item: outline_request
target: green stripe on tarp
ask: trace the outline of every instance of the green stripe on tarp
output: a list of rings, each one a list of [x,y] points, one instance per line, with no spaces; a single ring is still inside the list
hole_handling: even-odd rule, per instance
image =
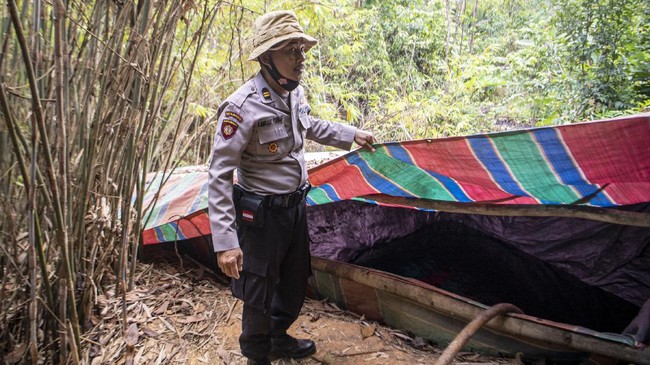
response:
[[[391,184],[393,184],[405,190],[414,196],[427,199],[449,201],[457,201],[441,183],[422,169],[414,165],[397,160],[388,155],[386,147],[381,147],[374,153],[366,153],[361,155],[364,161],[377,173],[382,177],[371,177],[371,185],[375,186],[378,190],[384,192],[388,190],[381,186],[387,182],[381,181],[375,181],[382,178],[386,179]]]
[[[309,198],[313,200],[314,201],[316,205],[323,204],[332,203],[330,202],[334,201],[327,196],[322,188],[316,188],[311,190],[310,190],[308,194]]]
[[[540,149],[538,144],[534,141],[531,134],[527,132],[508,135],[507,138],[501,137],[494,137],[492,140],[500,155],[512,173],[523,189],[542,201],[569,204],[581,198],[570,186],[563,185],[558,181],[555,173],[550,167]]]
[[[176,228],[171,224],[167,223],[167,224],[160,225],[158,228],[161,230],[166,241],[173,241],[178,240],[178,233]]]
[[[159,216],[161,210],[164,205],[160,203],[159,199],[154,206],[144,214],[143,218],[143,222],[146,222],[145,229],[153,228],[159,223],[156,218]],[[152,180],[149,184],[146,189],[143,201],[146,205],[148,201],[152,199],[155,194],[161,186],[162,176],[159,176]]]

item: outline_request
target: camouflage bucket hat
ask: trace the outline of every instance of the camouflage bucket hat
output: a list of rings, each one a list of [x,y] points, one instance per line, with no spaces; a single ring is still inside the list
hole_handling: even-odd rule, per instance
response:
[[[251,41],[253,49],[248,59],[250,61],[256,59],[275,45],[284,41],[295,39],[303,39],[306,51],[318,43],[316,39],[304,33],[296,15],[293,11],[272,11],[261,16],[254,22],[254,33]]]

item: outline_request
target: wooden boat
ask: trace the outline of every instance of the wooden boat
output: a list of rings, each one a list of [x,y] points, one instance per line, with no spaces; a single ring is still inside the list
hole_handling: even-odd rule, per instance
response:
[[[398,267],[393,271],[359,266],[359,257],[376,252],[398,240],[440,223],[444,226],[460,223],[458,231],[475,231],[499,242],[500,248],[512,247],[515,261],[522,259],[524,269],[529,261],[563,280],[588,294],[586,298],[576,298],[578,315],[596,313],[595,323],[618,315],[614,309],[618,302],[637,310],[650,298],[650,250],[645,249],[650,241],[650,113],[595,122],[482,135],[380,144],[374,154],[357,150],[309,170],[313,188],[308,197],[313,272],[312,293],[316,298],[327,298],[344,308],[446,346],[466,324],[494,303],[473,299],[472,293],[451,292],[438,276],[439,286],[417,279],[432,272],[409,275],[409,268]],[[617,324],[615,333],[576,321],[552,319],[537,314],[533,304],[533,311],[524,309],[524,314],[508,314],[488,322],[464,348],[469,351],[555,362],[581,362],[592,353],[629,363],[650,364],[650,350],[638,344],[634,335],[621,335]],[[151,204],[143,235],[144,245],[202,237],[199,244],[189,244],[202,258],[211,258],[207,209],[207,175],[205,167],[154,176],[144,206]],[[521,289],[529,279],[524,277],[523,283],[498,282],[506,295]],[[446,238],[439,238],[435,250],[419,247],[417,252],[444,252]],[[458,256],[475,256],[472,246],[465,246]],[[498,255],[481,257],[486,262],[497,261]],[[399,245],[383,257],[400,252]],[[558,306],[575,304],[569,298]],[[529,286],[543,285],[543,279]],[[613,307],[604,306],[612,298]]]
[[[443,348],[447,346],[467,324],[486,310],[488,306],[459,295],[432,286],[418,280],[342,262],[312,256],[311,262],[313,275],[309,280],[308,296],[318,300],[328,300],[340,308],[362,315],[367,318],[407,332],[427,340]],[[598,332],[584,327],[570,325],[523,314],[508,314],[494,319],[481,328],[464,347],[463,351],[514,358],[519,356],[528,361],[542,360],[551,363],[582,363],[593,354],[632,364],[650,364],[650,348],[636,346],[633,338],[619,334]],[[196,260],[218,272],[209,236],[184,241],[183,250]]]
[[[392,327],[404,330],[431,341],[445,348],[467,324],[487,309],[485,305],[423,283],[419,281],[380,271],[312,256],[312,267],[314,274],[310,282],[313,297],[320,299],[327,298],[341,308],[363,315],[368,319],[380,321]],[[509,314],[492,320],[474,335],[463,350],[498,356],[514,357],[521,355],[528,360],[544,360],[552,362],[578,363],[595,354],[634,364],[650,364],[650,348],[636,348],[632,338],[618,334],[597,332],[583,327],[572,326],[522,314]]]

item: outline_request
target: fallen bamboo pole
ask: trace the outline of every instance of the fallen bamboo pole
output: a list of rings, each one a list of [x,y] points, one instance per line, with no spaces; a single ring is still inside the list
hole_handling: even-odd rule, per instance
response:
[[[587,206],[555,205],[517,205],[495,204],[463,203],[440,201],[427,199],[399,197],[380,195],[370,195],[362,197],[367,199],[382,203],[397,205],[412,206],[446,212],[498,216],[517,216],[550,217],[578,218],[617,224],[650,228],[650,214]]]

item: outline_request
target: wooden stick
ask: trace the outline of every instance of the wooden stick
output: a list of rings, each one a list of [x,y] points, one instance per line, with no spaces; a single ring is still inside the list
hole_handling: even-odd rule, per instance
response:
[[[435,365],[446,365],[450,364],[456,355],[478,330],[484,325],[492,319],[502,314],[509,313],[523,313],[523,311],[514,305],[509,303],[499,303],[482,312],[468,324],[464,328],[447,347],[435,363]]]

